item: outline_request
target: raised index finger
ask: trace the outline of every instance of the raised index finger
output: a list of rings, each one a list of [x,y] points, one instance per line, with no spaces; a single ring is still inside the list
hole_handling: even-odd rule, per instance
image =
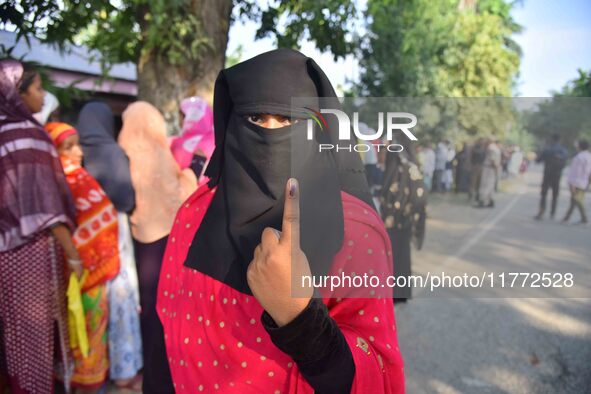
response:
[[[298,181],[294,178],[290,178],[286,185],[284,209],[282,227],[282,232],[280,242],[289,242],[293,245],[299,246],[300,240],[300,228],[299,185]]]

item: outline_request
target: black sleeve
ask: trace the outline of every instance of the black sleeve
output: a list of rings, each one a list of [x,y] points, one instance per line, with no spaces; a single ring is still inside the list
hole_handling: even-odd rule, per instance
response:
[[[267,312],[263,312],[261,319],[263,325],[275,345],[294,360],[303,376],[318,394],[331,393],[350,393],[355,373],[355,366],[352,354],[344,336],[337,324],[329,315],[326,305],[319,299],[312,299],[306,308],[293,320],[285,326],[278,327],[272,318]]]

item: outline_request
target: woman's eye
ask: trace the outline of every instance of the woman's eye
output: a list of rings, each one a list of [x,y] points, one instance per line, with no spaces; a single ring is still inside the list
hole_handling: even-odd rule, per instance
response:
[[[257,124],[263,123],[263,120],[261,116],[259,115],[251,115],[246,118],[251,122]]]
[[[252,123],[262,127],[277,128],[278,126],[283,127],[291,125],[298,121],[289,117],[280,115],[275,115],[257,114],[255,115],[250,115],[245,118]]]

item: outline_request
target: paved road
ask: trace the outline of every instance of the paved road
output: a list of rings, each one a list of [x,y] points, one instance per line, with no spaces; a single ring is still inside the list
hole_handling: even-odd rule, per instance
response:
[[[537,210],[540,173],[537,168],[523,179],[503,183],[504,192],[497,195],[497,207],[492,210],[477,210],[469,207],[463,197],[450,196],[434,196],[430,202],[428,236],[424,250],[414,254],[414,273],[423,274],[445,271],[450,274],[495,272],[573,272],[578,289],[576,295],[587,298],[506,298],[508,289],[481,290],[469,298],[465,289],[434,294],[424,290],[407,304],[396,307],[400,345],[406,362],[407,393],[591,393],[591,229],[562,225],[555,221],[536,222],[531,219]],[[568,191],[563,187],[559,214],[563,215],[568,201]],[[550,289],[536,296],[557,297],[560,293]],[[587,196],[587,207],[591,213],[591,196]],[[127,393],[110,388],[107,393]],[[511,295],[523,296],[522,291]],[[473,298],[482,295],[492,298]]]
[[[505,182],[501,187],[507,190],[497,196],[497,208],[481,210],[470,208],[463,198],[455,196],[435,196],[432,200],[428,225],[428,237],[423,251],[414,254],[413,273],[424,274],[444,271],[450,274],[493,272],[572,272],[576,285],[567,293],[560,289],[537,289],[534,294],[495,288],[471,293],[464,289],[446,291],[434,294],[427,290],[419,290],[409,303],[396,307],[399,340],[405,361],[408,393],[591,393],[591,228],[561,225],[558,221],[532,221],[537,209],[541,171],[537,168],[521,179]],[[557,216],[562,217],[568,205],[568,191],[563,187]],[[591,213],[591,197],[587,196],[587,209]],[[579,298],[557,298],[566,295]]]

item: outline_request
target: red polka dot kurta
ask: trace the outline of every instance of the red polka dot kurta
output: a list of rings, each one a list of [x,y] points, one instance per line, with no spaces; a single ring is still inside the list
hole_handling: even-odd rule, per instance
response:
[[[299,372],[296,363],[272,343],[260,320],[263,309],[254,297],[240,292],[213,278],[183,265],[190,245],[215,192],[204,187],[193,194],[180,209],[169,237],[159,283],[157,309],[164,328],[166,349],[175,389],[180,393],[216,392],[229,393],[313,393],[313,389]],[[329,310],[330,315],[338,324],[350,347],[356,367],[352,393],[404,393],[403,362],[398,345],[393,304],[391,298],[380,297],[392,292],[368,290],[370,294],[365,298],[328,297],[323,299]],[[334,259],[331,274],[368,271],[392,274],[390,243],[378,215],[369,206],[352,196],[342,193],[345,222],[343,246]]]

